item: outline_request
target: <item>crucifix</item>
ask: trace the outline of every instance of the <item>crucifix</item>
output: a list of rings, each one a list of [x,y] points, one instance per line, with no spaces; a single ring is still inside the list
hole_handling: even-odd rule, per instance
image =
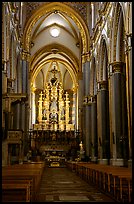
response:
[[[56,71],[56,66],[54,66],[54,68],[49,72],[52,72],[54,75],[55,78],[55,74],[59,71],[57,69]]]

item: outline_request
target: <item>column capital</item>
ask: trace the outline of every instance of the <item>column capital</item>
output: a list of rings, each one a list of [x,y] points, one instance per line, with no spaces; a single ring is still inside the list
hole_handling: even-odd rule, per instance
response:
[[[90,105],[94,103],[96,103],[97,99],[97,95],[89,95],[88,98],[88,105]]]
[[[107,88],[107,83],[109,83],[105,80],[103,81],[98,82],[100,83],[100,89],[102,90],[106,90]]]
[[[90,57],[91,55],[90,51],[86,53],[83,53],[82,56],[82,62],[83,64],[88,61],[89,62],[90,61]]]
[[[84,96],[83,99],[83,105],[88,105],[88,96]]]
[[[27,61],[31,60],[30,59],[30,53],[24,50],[23,50],[21,54],[21,59]]]
[[[115,61],[109,64],[112,66],[112,72],[115,73],[122,73],[123,69],[123,68],[125,65],[125,63],[120,61]]]
[[[31,92],[34,93],[35,93],[35,92],[37,88],[35,87],[31,87]]]
[[[73,94],[76,94],[78,89],[78,84],[76,84],[74,88],[73,86],[72,92],[73,90]]]
[[[96,82],[98,83],[98,91],[103,90],[107,90],[107,88],[108,82],[105,80],[101,81]]]

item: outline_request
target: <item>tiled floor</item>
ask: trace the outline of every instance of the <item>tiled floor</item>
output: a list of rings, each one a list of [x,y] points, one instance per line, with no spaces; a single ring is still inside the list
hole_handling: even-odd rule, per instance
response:
[[[71,172],[66,168],[46,168],[43,175],[40,188],[39,190],[39,194],[37,200],[37,202],[57,202],[55,201],[62,202],[116,202],[110,198],[99,191],[93,186],[87,183],[75,174],[76,173]]]

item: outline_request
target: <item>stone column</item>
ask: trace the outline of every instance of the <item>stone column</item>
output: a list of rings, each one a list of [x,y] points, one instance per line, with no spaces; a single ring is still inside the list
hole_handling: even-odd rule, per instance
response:
[[[35,124],[36,120],[36,114],[35,99],[35,92],[36,88],[32,86],[31,87],[30,102],[30,112],[29,121],[29,125],[30,129],[33,129],[33,125]]]
[[[78,97],[79,93],[78,95],[79,91],[77,88],[76,99],[76,130],[80,129],[79,128],[79,110],[78,101]]]
[[[94,2],[91,2],[91,6],[92,10],[91,9],[92,15],[92,30],[94,27],[95,21],[94,14],[95,16],[94,6]]]
[[[27,101],[22,101],[21,106],[21,125],[22,129],[24,132],[24,138],[23,143],[24,147],[27,147],[27,143],[29,127],[29,123],[30,111],[29,113],[30,107],[29,109],[30,105],[30,86],[29,82],[30,84],[29,75],[29,53],[28,53],[24,51],[23,50],[21,57],[21,67],[22,73],[21,77],[22,83],[22,93],[27,94]]]
[[[81,132],[82,128],[82,113],[83,109],[82,111],[83,107],[83,74],[84,73],[80,72],[78,74],[78,128]]]
[[[107,102],[108,103],[107,99],[108,95],[107,88],[107,81],[102,81],[98,83],[98,85],[99,89],[97,99],[97,104],[98,122],[98,148],[99,156],[98,154],[99,160],[98,158],[99,163],[106,164],[108,164],[108,160],[110,156],[110,147],[109,124],[109,119],[108,114],[109,110],[108,109],[107,110],[108,106]]]
[[[86,155],[90,157],[91,159],[91,105],[89,104],[85,106],[85,129],[86,143]]]
[[[114,62],[112,63],[111,64],[113,73],[111,77],[112,77],[112,83],[113,87],[112,94],[113,98],[112,105],[112,124],[113,144],[113,150],[114,148],[113,154],[113,158],[111,159],[111,163],[112,165],[123,166],[125,165],[128,149],[127,139],[127,116],[125,100],[125,88],[126,90],[125,84],[125,80],[123,72],[124,66],[125,64],[122,62]]]
[[[132,166],[132,44],[131,46],[132,38],[132,34],[128,34],[126,37],[125,41],[126,45],[125,55],[126,57],[126,83],[127,91],[126,89],[127,93],[127,103],[128,119],[128,132],[129,148],[129,155],[128,166]]]
[[[90,101],[91,107],[91,161],[95,162],[97,161],[98,153],[98,148],[97,133],[97,105],[96,101],[97,103],[96,99],[97,99],[96,95],[95,95],[91,97],[91,103]]]
[[[90,139],[91,141],[91,125],[90,121],[91,115],[91,107],[87,104],[89,103],[85,103],[85,106],[83,108],[83,126],[84,142],[85,140],[84,144],[86,149],[86,156],[91,157],[91,150],[90,145],[91,143]],[[86,61],[87,62],[83,63],[83,92],[85,100],[88,100],[85,98],[88,98],[89,92],[89,84],[90,76],[89,78],[90,74],[90,62]]]

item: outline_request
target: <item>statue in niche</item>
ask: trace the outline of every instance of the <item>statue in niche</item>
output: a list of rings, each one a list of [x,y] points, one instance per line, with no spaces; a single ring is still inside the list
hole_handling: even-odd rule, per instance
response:
[[[45,108],[43,111],[43,115],[42,120],[47,120],[46,112]]]
[[[64,120],[65,118],[64,111],[64,107],[61,111],[61,120]]]
[[[50,113],[51,111],[50,115],[51,121],[55,121],[56,122],[58,118],[57,111],[57,104],[55,99],[54,99],[51,104],[50,109]]]
[[[55,99],[54,99],[51,104],[50,111],[57,111],[57,104]]]
[[[58,116],[56,112],[54,112],[50,113],[50,115],[51,121],[56,122],[58,118]]]

